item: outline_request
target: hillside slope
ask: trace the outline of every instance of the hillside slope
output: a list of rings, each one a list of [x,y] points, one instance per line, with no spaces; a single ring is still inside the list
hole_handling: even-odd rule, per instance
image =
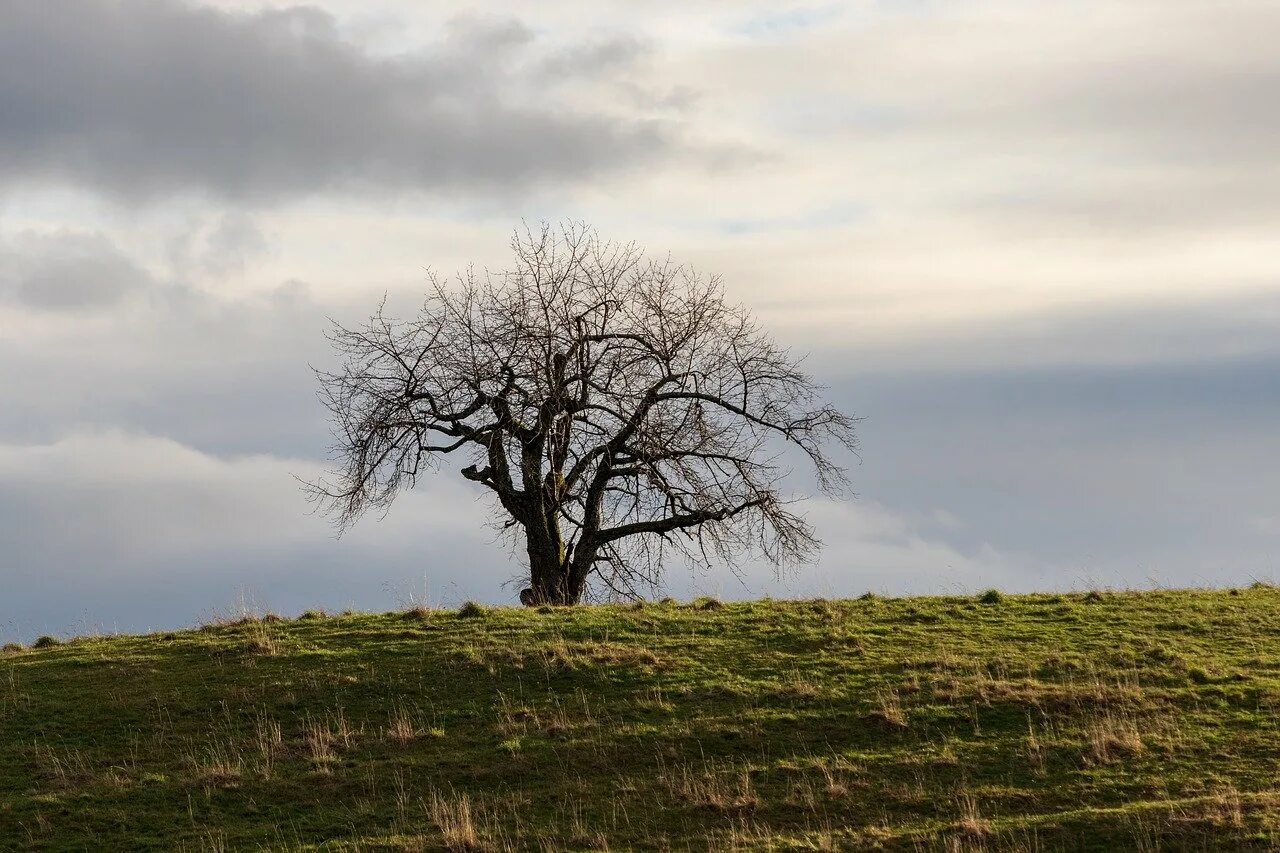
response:
[[[1261,586],[1237,591],[927,598],[598,607],[542,612],[519,609],[253,619],[161,636],[91,638],[0,655],[0,848],[35,849],[347,849],[946,849],[1104,849],[1267,848],[1280,844],[1280,593]]]

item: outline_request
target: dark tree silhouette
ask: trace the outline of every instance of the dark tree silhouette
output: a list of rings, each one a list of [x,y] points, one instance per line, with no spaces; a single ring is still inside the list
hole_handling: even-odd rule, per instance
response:
[[[576,604],[591,584],[632,598],[657,585],[665,556],[672,553],[700,562],[731,562],[745,550],[757,549],[778,566],[811,558],[820,543],[781,492],[781,445],[794,445],[811,462],[822,490],[836,493],[846,484],[844,469],[825,452],[829,441],[853,449],[854,419],[821,402],[814,380],[739,307],[726,303],[718,279],[700,277],[684,266],[648,259],[635,246],[604,242],[587,226],[545,227],[513,236],[514,267],[500,274],[464,273],[449,281],[431,276],[428,299],[416,320],[398,323],[379,312],[357,330],[335,326],[329,337],[346,362],[338,372],[320,372],[321,394],[335,421],[337,475],[310,488],[344,529],[369,508],[386,508],[399,491],[453,452],[469,457],[460,474],[491,491],[504,525],[520,537],[528,558],[529,586],[520,595],[525,604]]]

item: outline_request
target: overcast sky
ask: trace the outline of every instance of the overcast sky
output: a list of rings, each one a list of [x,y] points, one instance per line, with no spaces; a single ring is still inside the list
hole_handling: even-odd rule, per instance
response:
[[[383,295],[406,312],[420,299],[426,271],[504,265],[509,231],[522,220],[575,218],[724,278],[729,292],[800,352],[840,406],[864,417],[856,501],[809,504],[825,549],[821,562],[778,581],[763,565],[699,577],[673,565],[669,591],[730,597],[1227,584],[1280,576],[1280,44],[1280,4],[1266,0],[891,0],[796,4],[747,0],[496,3],[371,0],[181,2],[177,0],[5,0],[0,29],[0,638],[189,625],[242,600],[291,614],[309,606],[388,608],[411,600],[514,602],[520,568],[489,528],[478,489],[447,470],[340,540],[310,511],[294,480],[323,470],[328,432],[308,365],[326,365],[325,319],[359,320]]]

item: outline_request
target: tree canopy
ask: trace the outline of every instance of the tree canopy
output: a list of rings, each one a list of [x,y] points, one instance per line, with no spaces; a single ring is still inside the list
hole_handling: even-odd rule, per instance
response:
[[[667,259],[650,259],[636,245],[607,242],[586,225],[516,231],[511,243],[515,263],[500,274],[467,271],[449,279],[431,275],[427,300],[415,320],[395,321],[380,311],[358,329],[335,325],[329,337],[344,363],[336,372],[319,372],[322,397],[334,420],[336,472],[311,488],[344,529],[371,508],[387,508],[398,493],[453,454],[466,458],[460,474],[490,491],[502,524],[522,538],[530,574],[525,603],[575,603],[591,588],[633,598],[657,585],[667,556],[729,563],[753,549],[778,565],[810,559],[820,543],[783,490],[782,445],[798,448],[826,492],[839,493],[846,484],[845,470],[827,453],[830,445],[855,448],[855,420],[822,401],[819,387],[792,356],[760,328],[745,309],[727,302],[720,282]]]

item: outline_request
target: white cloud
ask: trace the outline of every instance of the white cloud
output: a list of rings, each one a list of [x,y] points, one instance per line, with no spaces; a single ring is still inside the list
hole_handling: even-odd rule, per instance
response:
[[[220,460],[165,438],[109,431],[101,433],[77,432],[47,444],[0,444],[0,480],[11,504],[24,497],[23,535],[30,547],[55,554],[94,555],[104,559],[136,558],[143,562],[175,557],[204,549],[223,548],[233,552],[252,544],[270,548],[310,539],[324,534],[324,527],[306,516],[291,473],[309,474],[315,464],[258,455]]]

